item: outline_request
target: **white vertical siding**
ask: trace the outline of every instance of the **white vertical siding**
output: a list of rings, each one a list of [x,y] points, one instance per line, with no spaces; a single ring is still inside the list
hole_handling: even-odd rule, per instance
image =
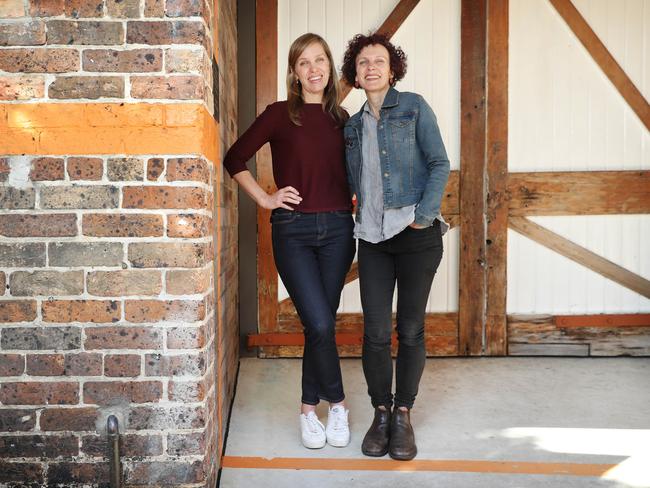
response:
[[[510,1],[509,130],[509,171],[574,171],[650,169],[650,135],[636,116],[548,1]],[[649,300],[509,230],[508,263],[508,313],[606,313],[650,311]],[[621,66],[647,99],[650,93],[650,0],[573,0],[575,5]],[[646,278],[650,278],[650,215],[538,217],[532,219],[559,234]]]
[[[450,159],[452,169],[458,169],[460,149],[459,118],[460,96],[460,0],[422,0],[394,36],[393,41],[405,50],[409,65],[406,77],[396,87],[403,91],[414,91],[422,95],[435,111]],[[278,99],[286,99],[285,79],[288,50],[292,41],[305,32],[314,32],[324,37],[330,46],[339,71],[347,43],[355,33],[367,33],[378,28],[397,4],[399,0],[278,0]],[[458,308],[458,232],[455,228],[444,237],[445,254],[434,282],[427,311],[452,311]],[[345,287],[342,297],[340,311],[347,312],[361,312],[358,290],[358,282],[352,282]],[[362,90],[353,90],[343,104],[351,114],[358,111],[365,100]],[[286,290],[279,282],[279,299],[287,298]]]

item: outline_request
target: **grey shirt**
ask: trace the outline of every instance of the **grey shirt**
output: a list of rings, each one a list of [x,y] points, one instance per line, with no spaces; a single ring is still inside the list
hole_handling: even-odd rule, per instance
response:
[[[384,208],[383,199],[383,187],[377,135],[377,120],[372,113],[367,102],[364,104],[362,117],[363,125],[362,141],[361,196],[364,203],[361,209],[361,221],[356,222],[354,233],[355,237],[371,243],[376,243],[384,241],[398,234],[414,221],[416,204],[397,208]],[[441,230],[445,233],[448,227],[440,215],[436,218],[441,221]]]

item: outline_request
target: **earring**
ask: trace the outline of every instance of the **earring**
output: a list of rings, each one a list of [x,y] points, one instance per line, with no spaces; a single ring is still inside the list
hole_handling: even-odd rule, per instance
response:
[[[296,84],[299,88],[301,85],[300,80],[298,79],[296,79]]]

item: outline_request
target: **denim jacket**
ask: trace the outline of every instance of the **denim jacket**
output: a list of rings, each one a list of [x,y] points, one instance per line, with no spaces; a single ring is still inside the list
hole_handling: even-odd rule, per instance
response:
[[[427,226],[431,225],[440,212],[441,199],[448,178],[450,165],[433,111],[421,96],[413,93],[403,92],[390,88],[383,102],[377,127],[383,190],[384,208],[396,208],[416,204],[415,217],[415,224]],[[357,219],[360,219],[360,210],[363,204],[360,191],[362,160],[361,146],[363,125],[362,119],[363,108],[348,120],[344,129],[346,149],[346,163],[348,178],[352,193],[357,195]]]

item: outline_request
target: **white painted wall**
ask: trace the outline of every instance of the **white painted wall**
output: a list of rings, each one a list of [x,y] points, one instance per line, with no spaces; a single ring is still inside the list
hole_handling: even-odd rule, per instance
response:
[[[513,172],[615,170],[650,169],[650,134],[603,73],[548,0],[515,0],[510,2],[509,117],[509,170]],[[525,238],[513,231],[509,231],[508,262],[508,313],[613,313],[650,311],[649,300]],[[575,6],[646,98],[650,97],[650,0],[573,0]],[[532,220],[630,270],[650,279],[650,215],[538,217]]]

